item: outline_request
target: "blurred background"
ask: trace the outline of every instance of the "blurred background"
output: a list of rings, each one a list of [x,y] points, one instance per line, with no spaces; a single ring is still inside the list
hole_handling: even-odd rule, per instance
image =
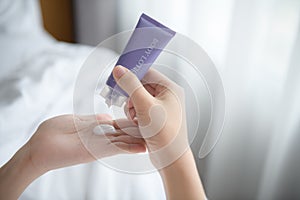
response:
[[[146,13],[174,30],[187,36],[200,45],[207,53],[215,64],[223,81],[226,97],[226,117],[223,132],[214,150],[204,159],[198,159],[199,145],[196,141],[192,144],[198,167],[208,198],[213,200],[236,199],[258,199],[262,200],[273,199],[300,199],[300,158],[299,154],[300,126],[300,0],[169,0],[161,1],[133,0],[129,1],[119,0],[41,0],[39,5],[41,9],[42,23],[45,29],[58,41],[76,43],[73,45],[94,46],[112,35],[124,31],[133,29],[141,13]],[[3,34],[7,30],[1,28]]]

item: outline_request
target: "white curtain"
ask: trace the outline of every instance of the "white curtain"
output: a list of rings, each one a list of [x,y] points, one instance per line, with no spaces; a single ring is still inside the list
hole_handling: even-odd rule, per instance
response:
[[[83,27],[78,35],[79,41],[95,45],[102,40],[113,34],[134,28],[138,18],[143,11],[174,30],[189,37],[200,45],[212,59],[216,66],[223,81],[226,97],[226,118],[223,132],[217,145],[208,157],[201,160],[197,158],[197,152],[200,144],[193,144],[198,166],[209,199],[262,199],[299,199],[300,169],[299,147],[300,135],[300,46],[300,0],[163,0],[132,0],[128,1],[116,0],[108,2],[104,0],[92,0],[82,1],[76,0],[77,4],[76,9],[82,11],[86,7],[90,7],[89,12],[79,12],[78,18],[99,16],[99,23],[94,23],[90,20],[77,24],[77,28]],[[192,110],[188,110],[188,115],[192,114]],[[93,9],[98,12],[93,14]]]
[[[167,0],[163,1],[155,0],[149,1],[143,0],[119,1],[116,5],[118,23],[117,30],[121,31],[132,29],[141,13],[145,12],[177,31],[188,36],[204,48],[215,64],[223,80],[226,96],[226,106],[227,114],[223,133],[214,151],[206,159],[197,160],[199,168],[209,199],[291,199],[300,198],[300,192],[296,189],[300,182],[299,172],[300,160],[296,153],[300,148],[295,147],[300,138],[300,103],[300,20],[300,0],[250,0],[246,1],[232,0]]]

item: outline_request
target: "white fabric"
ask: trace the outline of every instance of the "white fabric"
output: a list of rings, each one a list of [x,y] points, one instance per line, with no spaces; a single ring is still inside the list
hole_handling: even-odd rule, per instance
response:
[[[27,33],[38,34],[44,32],[40,15],[39,0],[1,0],[0,5],[0,20],[1,32],[9,33]]]
[[[44,31],[40,15],[39,4],[37,0],[0,0],[0,52],[1,50],[0,58],[1,62],[0,67],[0,79],[8,75],[15,70],[21,67],[20,62],[30,58],[30,56],[40,51],[45,47],[50,45],[55,41]]]
[[[21,62],[21,68],[10,75],[1,79],[0,94],[1,98],[0,130],[0,165],[4,164],[26,141],[31,135],[37,127],[40,122],[50,117],[61,114],[72,113],[73,109],[72,99],[73,95],[74,84],[79,68],[91,49],[77,45],[70,45],[59,43],[53,43],[52,47],[43,49],[41,52],[31,56],[31,59]],[[164,199],[164,194],[161,179],[157,173],[142,175],[132,175],[119,173],[108,168],[99,163],[95,163],[82,165],[58,170],[48,173],[34,182],[22,195],[20,199]],[[109,51],[103,50],[102,55],[109,54]],[[103,108],[103,112],[108,111]]]

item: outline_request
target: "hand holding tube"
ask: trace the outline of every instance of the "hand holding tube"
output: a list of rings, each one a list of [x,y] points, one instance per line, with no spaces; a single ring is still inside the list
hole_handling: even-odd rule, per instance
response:
[[[118,85],[129,95],[130,99],[127,105],[126,113],[129,119],[137,121],[141,135],[145,139],[147,147],[149,151],[150,158],[155,167],[159,170],[163,180],[168,199],[205,199],[205,195],[197,170],[192,153],[189,147],[187,137],[187,132],[185,115],[184,96],[183,89],[155,70],[150,69],[146,75],[142,80],[143,84],[139,81],[137,77],[127,69],[121,66],[116,66],[113,73]]]
[[[187,139],[187,135],[185,115],[184,96],[183,90],[177,85],[158,72],[152,69],[148,71],[148,72],[142,81],[144,85],[137,79],[135,75],[125,68],[117,66],[114,72],[114,76],[118,84],[123,90],[127,92],[130,97],[127,107],[127,114],[130,119],[136,118],[142,136],[145,140],[153,163],[157,168],[165,167],[180,157],[189,147]]]

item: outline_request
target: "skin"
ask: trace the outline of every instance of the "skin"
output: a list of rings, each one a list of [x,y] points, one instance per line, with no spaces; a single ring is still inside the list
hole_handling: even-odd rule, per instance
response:
[[[120,87],[130,95],[130,99],[124,109],[129,119],[121,119],[126,123],[121,123],[117,120],[112,120],[110,116],[103,114],[95,116],[82,116],[64,115],[49,119],[42,123],[31,138],[5,165],[0,168],[0,199],[17,199],[30,183],[43,174],[51,170],[92,161],[121,153],[140,153],[148,149],[150,158],[154,166],[158,169],[164,183],[167,199],[195,199],[199,200],[205,199],[205,195],[192,153],[188,143],[187,136],[184,101],[184,92],[180,87],[156,71],[150,70],[141,83],[133,73],[118,65],[113,72],[114,77]],[[117,133],[110,133],[103,135],[95,135],[92,130],[99,124],[107,124],[112,125],[117,129]],[[134,127],[129,132],[124,130],[129,127]]]
[[[150,127],[155,123],[159,123],[155,119],[165,115],[164,123],[157,126],[161,126],[158,132],[150,137],[144,137],[153,165],[158,169],[163,180],[167,199],[196,199],[198,200],[205,199],[205,195],[192,153],[188,143],[185,112],[184,93],[183,89],[155,70],[150,69],[141,82],[137,79],[135,75],[125,68],[121,66],[115,67],[113,75],[119,86],[131,96],[125,108],[128,118],[134,122],[139,126]],[[150,114],[153,107],[162,109],[154,115]],[[142,136],[147,136],[149,131],[144,132],[140,129]]]
[[[97,135],[93,134],[93,128],[99,124],[114,124],[110,116],[104,114],[95,116],[80,116],[66,115],[60,116],[47,120],[41,124],[35,133],[31,138],[0,170],[0,199],[17,199],[29,184],[37,178],[50,170],[93,161],[105,157],[123,153],[139,153],[145,151],[144,139],[135,138],[119,131],[115,134]],[[89,142],[84,144],[85,140]]]

